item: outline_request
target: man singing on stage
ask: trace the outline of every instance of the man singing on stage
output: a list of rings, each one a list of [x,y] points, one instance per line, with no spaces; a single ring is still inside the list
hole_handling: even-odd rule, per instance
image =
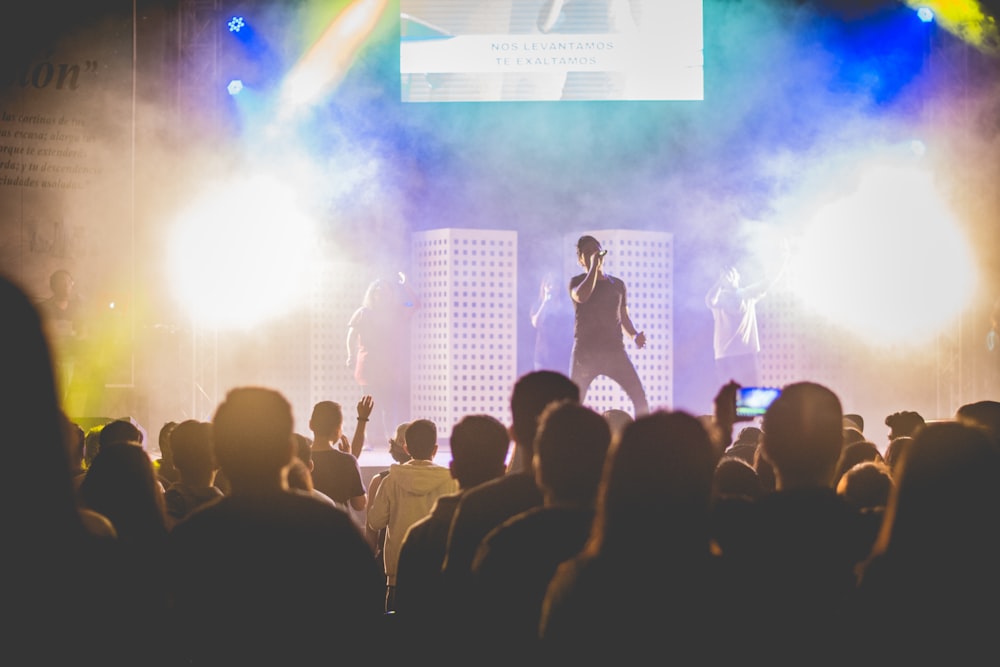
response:
[[[577,241],[578,263],[587,271],[572,278],[569,286],[575,309],[574,342],[571,359],[571,379],[580,387],[580,402],[584,401],[589,386],[598,375],[604,375],[618,383],[626,392],[633,404],[635,417],[649,413],[647,398],[639,377],[624,347],[623,332],[631,338],[639,350],[645,347],[646,339],[644,332],[637,331],[628,314],[625,283],[620,279],[603,273],[603,263],[606,252],[594,237],[585,234]]]

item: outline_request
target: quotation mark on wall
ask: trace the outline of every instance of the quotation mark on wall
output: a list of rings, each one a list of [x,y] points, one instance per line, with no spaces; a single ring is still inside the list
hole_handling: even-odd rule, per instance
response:
[[[94,60],[85,60],[84,63],[84,72],[96,72],[98,69],[98,61]]]

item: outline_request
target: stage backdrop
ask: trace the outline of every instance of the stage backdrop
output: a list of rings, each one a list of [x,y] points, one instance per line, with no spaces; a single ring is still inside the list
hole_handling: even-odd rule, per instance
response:
[[[72,417],[83,418],[112,413],[132,413],[133,358],[132,323],[134,262],[133,217],[133,64],[131,3],[122,1],[120,9],[95,22],[81,22],[55,40],[44,36],[44,26],[23,35],[24,47],[16,62],[4,62],[0,73],[0,271],[18,281],[38,301],[50,295],[48,278],[55,269],[66,269],[72,274],[85,311],[89,341],[103,341],[86,347],[85,359],[76,363],[71,374],[60,374],[66,412]]]

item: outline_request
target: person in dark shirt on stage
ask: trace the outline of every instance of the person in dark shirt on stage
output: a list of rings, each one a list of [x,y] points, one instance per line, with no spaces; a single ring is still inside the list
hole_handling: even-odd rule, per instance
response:
[[[603,273],[603,263],[607,252],[593,236],[585,235],[579,238],[577,245],[578,263],[587,271],[572,278],[569,287],[576,312],[570,377],[580,388],[580,403],[584,402],[589,386],[598,375],[603,375],[615,381],[625,390],[633,404],[636,417],[649,412],[647,397],[637,372],[625,349],[623,333],[633,341],[637,349],[645,348],[647,336],[632,323],[628,312],[626,286],[622,279]]]

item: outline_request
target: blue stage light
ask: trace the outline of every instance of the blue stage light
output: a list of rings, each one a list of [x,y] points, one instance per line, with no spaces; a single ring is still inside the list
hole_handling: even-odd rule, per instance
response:
[[[239,33],[246,25],[245,19],[241,16],[234,16],[228,21],[227,26],[230,32],[235,33]]]
[[[238,79],[234,79],[229,82],[227,86],[227,90],[232,97],[238,94],[243,90],[244,86],[243,82]]]
[[[927,7],[920,7],[917,11],[918,18],[924,23],[928,23],[934,20],[934,14],[933,10]]]

